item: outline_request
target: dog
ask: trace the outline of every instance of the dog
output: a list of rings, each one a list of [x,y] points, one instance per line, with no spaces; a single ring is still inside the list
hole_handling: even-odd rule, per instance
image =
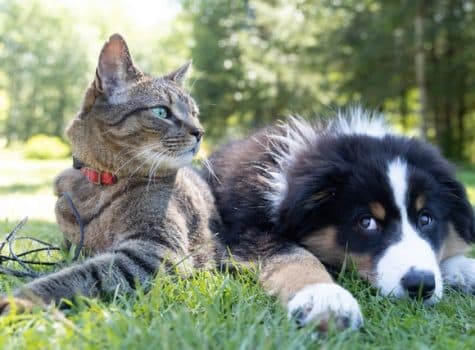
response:
[[[225,228],[222,238],[234,260],[244,264],[256,264],[260,267],[259,280],[269,294],[278,296],[287,308],[289,314],[300,326],[315,322],[318,328],[326,329],[331,319],[337,327],[356,329],[363,325],[363,317],[357,301],[347,290],[335,283],[329,271],[337,271],[351,263],[361,277],[377,288],[382,295],[397,298],[418,298],[425,304],[433,304],[442,298],[444,285],[449,285],[468,293],[475,292],[475,260],[465,256],[475,239],[473,211],[463,186],[455,177],[453,168],[433,146],[421,140],[398,135],[388,127],[383,118],[356,107],[337,113],[334,119],[312,123],[296,117],[261,130],[249,137],[231,143],[212,154],[209,159],[212,171],[204,170],[204,176],[212,188]]]

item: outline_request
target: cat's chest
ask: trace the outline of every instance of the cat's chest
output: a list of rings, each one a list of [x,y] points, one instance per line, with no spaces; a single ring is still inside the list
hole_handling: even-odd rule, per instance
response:
[[[56,206],[56,216],[61,229],[67,238],[75,244],[80,241],[79,226],[70,203],[63,193],[68,193],[80,216],[81,221],[85,229],[85,247],[95,252],[106,250],[119,240],[136,232],[149,232],[150,234],[162,232],[169,228],[173,228],[182,234],[192,231],[201,231],[201,227],[207,218],[207,203],[194,186],[181,178],[174,181],[156,183],[122,181],[110,186],[100,186],[90,183],[79,170],[69,169],[56,178],[55,191],[58,198]]]
[[[140,221],[140,216],[143,211],[143,205],[147,200],[142,191],[143,184],[137,183],[128,183],[120,182],[111,186],[99,186],[91,183],[80,173],[73,169],[63,172],[57,179],[55,185],[55,191],[58,198],[56,205],[56,213],[58,224],[67,238],[74,243],[79,242],[79,226],[78,219],[74,214],[73,205],[79,214],[85,233],[85,247],[97,252],[107,250],[119,236],[134,229]]]

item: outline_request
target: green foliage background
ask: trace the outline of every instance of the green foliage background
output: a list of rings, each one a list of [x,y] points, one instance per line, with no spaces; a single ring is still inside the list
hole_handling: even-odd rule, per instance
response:
[[[291,113],[300,114],[310,118],[316,115],[330,116],[335,109],[355,102],[384,113],[398,128],[411,135],[422,135],[441,147],[445,155],[455,160],[475,161],[475,59],[475,2],[471,0],[357,0],[189,0],[162,2],[178,8],[171,21],[157,23],[145,30],[129,16],[124,1],[88,2],[82,8],[72,1],[0,0],[0,136],[9,144],[18,140],[23,141],[38,133],[63,136],[64,127],[78,109],[84,89],[92,78],[99,49],[110,34],[117,31],[125,36],[139,65],[150,73],[163,74],[190,58],[194,59],[194,71],[189,86],[201,107],[202,117],[208,132],[208,140],[214,144],[242,134],[249,129]],[[417,54],[423,57],[423,66],[418,68],[415,62]],[[415,30],[417,20],[423,26],[420,35]],[[416,69],[425,76],[418,82]],[[421,104],[423,93],[426,103]]]

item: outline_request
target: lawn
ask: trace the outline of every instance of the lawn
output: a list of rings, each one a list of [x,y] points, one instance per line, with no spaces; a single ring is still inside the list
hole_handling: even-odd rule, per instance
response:
[[[365,327],[358,332],[318,334],[310,326],[299,330],[287,320],[285,310],[273,299],[266,296],[256,283],[251,272],[235,275],[206,273],[202,272],[187,279],[158,275],[151,291],[133,296],[115,296],[106,301],[86,300],[68,310],[65,319],[51,310],[37,311],[30,315],[11,315],[0,318],[0,349],[42,348],[55,349],[159,349],[298,349],[319,347],[329,349],[475,349],[475,297],[447,291],[444,300],[432,307],[425,307],[416,302],[406,301],[393,302],[380,296],[372,289],[349,273],[339,276],[340,282],[352,292],[360,302],[365,318]],[[18,153],[0,151],[0,231],[2,236],[11,230],[23,216],[31,218],[20,234],[34,236],[56,243],[61,242],[61,235],[54,222],[52,183],[55,174],[69,165],[71,161],[23,161]],[[460,178],[468,187],[472,203],[475,203],[475,167],[462,167],[459,172]],[[24,282],[24,280],[0,275],[0,290],[4,292]]]

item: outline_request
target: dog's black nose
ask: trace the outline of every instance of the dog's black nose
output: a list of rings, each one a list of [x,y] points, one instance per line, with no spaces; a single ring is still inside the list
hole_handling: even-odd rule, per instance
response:
[[[407,290],[408,294],[411,298],[420,298],[427,299],[431,297],[435,289],[435,277],[433,273],[428,271],[423,271],[412,268],[401,278],[401,283],[404,289]]]
[[[204,130],[202,129],[195,128],[191,129],[189,133],[193,136],[195,136],[197,140],[197,141],[201,141],[200,140],[204,133]]]

